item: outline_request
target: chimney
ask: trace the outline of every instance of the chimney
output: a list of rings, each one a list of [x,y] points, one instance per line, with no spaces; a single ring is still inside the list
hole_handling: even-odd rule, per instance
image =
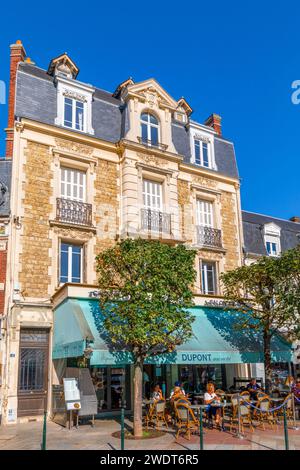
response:
[[[289,219],[289,220],[296,223],[300,223],[300,216],[294,216]]]
[[[221,116],[218,115],[213,113],[205,122],[204,124],[207,126],[212,127],[220,136],[221,134]]]
[[[8,122],[6,130],[6,148],[5,159],[11,159],[13,155],[13,142],[14,132],[15,110],[16,79],[17,70],[19,62],[24,61],[26,53],[22,43],[19,39],[15,44],[10,45],[10,79],[9,86],[8,109]]]

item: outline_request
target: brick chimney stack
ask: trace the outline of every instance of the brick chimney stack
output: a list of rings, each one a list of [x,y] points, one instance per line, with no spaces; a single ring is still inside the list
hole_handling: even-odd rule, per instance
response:
[[[13,140],[14,132],[15,110],[16,79],[17,70],[19,62],[24,61],[26,54],[25,50],[21,41],[17,39],[16,43],[10,46],[10,81],[9,86],[8,109],[8,122],[6,130],[6,148],[5,159],[11,159],[13,155]]]
[[[220,116],[216,114],[211,114],[204,124],[207,126],[212,127],[220,136],[221,134],[221,116]]]

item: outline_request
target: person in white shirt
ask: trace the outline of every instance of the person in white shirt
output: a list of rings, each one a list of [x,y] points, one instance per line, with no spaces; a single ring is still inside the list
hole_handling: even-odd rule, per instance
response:
[[[215,390],[214,384],[208,382],[207,386],[207,390],[205,394],[204,395],[204,404],[207,405],[206,410],[208,414],[210,421],[213,417],[215,417],[215,421],[217,426],[220,426],[220,429],[224,429],[222,427],[222,419],[220,402],[220,398],[216,395]]]

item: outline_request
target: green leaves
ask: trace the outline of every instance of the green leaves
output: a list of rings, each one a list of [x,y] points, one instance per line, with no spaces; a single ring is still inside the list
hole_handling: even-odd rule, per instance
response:
[[[299,247],[287,251],[280,257],[263,257],[249,266],[243,266],[235,270],[223,274],[221,277],[223,283],[226,298],[236,303],[239,309],[243,312],[248,314],[251,310],[251,316],[247,315],[244,323],[244,327],[253,327],[253,322],[258,328],[262,328],[272,336],[275,332],[283,332],[291,339],[299,337],[300,303],[300,248]]]
[[[194,269],[195,251],[180,245],[175,247],[156,241],[126,239],[113,247],[97,255],[97,267],[99,287],[101,291],[100,302],[104,318],[104,325],[113,343],[117,346],[122,344],[124,348],[144,357],[174,350],[177,345],[186,341],[192,334],[192,326],[193,318],[186,310],[192,306],[193,294],[191,288],[195,281],[196,273]]]

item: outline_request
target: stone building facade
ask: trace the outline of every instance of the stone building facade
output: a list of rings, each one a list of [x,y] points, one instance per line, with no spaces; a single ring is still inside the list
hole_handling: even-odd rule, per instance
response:
[[[13,422],[33,416],[40,416],[44,409],[50,410],[52,385],[57,379],[57,373],[52,366],[53,299],[59,295],[63,284],[73,284],[80,298],[81,289],[96,287],[95,255],[125,237],[142,237],[160,240],[171,244],[184,243],[197,249],[196,269],[195,304],[201,305],[210,300],[222,299],[219,273],[241,265],[243,261],[243,240],[240,201],[240,186],[233,143],[221,135],[220,117],[214,114],[203,124],[191,120],[192,109],[184,99],[175,100],[153,78],[135,84],[131,78],[121,83],[112,94],[77,80],[78,68],[66,54],[51,60],[48,70],[43,70],[26,58],[22,43],[12,45],[12,73],[9,105],[8,158],[12,156],[11,221],[8,253],[6,301],[7,305],[6,338],[6,353],[3,362],[2,410],[4,422]],[[30,389],[30,359],[42,370],[34,375],[41,382],[37,392]],[[15,50],[20,54],[16,62]]]

